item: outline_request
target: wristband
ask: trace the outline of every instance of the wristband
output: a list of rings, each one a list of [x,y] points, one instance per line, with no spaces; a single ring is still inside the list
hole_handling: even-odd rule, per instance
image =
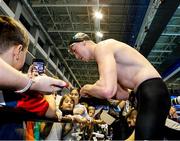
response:
[[[28,83],[23,89],[15,91],[15,93],[23,93],[27,91],[32,85],[34,81],[31,79],[29,79]]]

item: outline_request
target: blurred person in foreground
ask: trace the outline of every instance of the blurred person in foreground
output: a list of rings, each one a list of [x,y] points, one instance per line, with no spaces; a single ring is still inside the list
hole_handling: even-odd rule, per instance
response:
[[[0,48],[0,58],[6,62],[8,64],[17,70],[20,70],[23,66],[26,58],[26,54],[28,50],[29,41],[28,34],[23,26],[19,22],[14,19],[10,17],[2,16],[0,16],[0,43],[1,41]],[[66,86],[66,82],[46,76],[47,75],[38,75],[36,78],[31,71],[33,70],[29,70],[28,74],[29,78],[29,80],[27,84],[23,89],[15,91],[15,93],[13,93],[13,91],[3,93],[3,97],[0,102],[0,104],[2,104],[4,98],[5,104],[2,105],[11,106],[13,105],[9,103],[13,103],[12,100],[17,101],[21,99],[21,101],[17,102],[15,102],[14,106],[20,107],[23,108],[30,108],[26,110],[28,110],[34,112],[39,109],[36,108],[39,107],[40,109],[39,105],[43,105],[44,101],[42,98],[43,93],[39,93],[34,91],[30,91],[32,87],[32,90],[36,90],[42,92],[50,92],[55,91],[61,89],[54,86]],[[44,106],[44,110],[42,110],[43,108],[42,106],[41,109],[37,114],[40,115],[44,115],[44,114],[48,107],[47,108],[48,103],[47,102]],[[7,74],[8,78],[11,79],[9,76],[13,77],[11,78],[17,77],[15,76],[11,76],[11,72]],[[6,90],[6,82],[4,82],[5,84],[0,88]],[[14,79],[14,84],[15,82],[18,86],[18,80]],[[54,101],[53,98],[50,98],[49,102],[51,105],[50,101]],[[12,80],[10,80],[9,81],[6,77],[7,84]],[[46,114],[50,117],[54,116],[50,114]],[[8,84],[7,87],[11,88],[11,84],[9,87]],[[10,93],[10,95],[9,96],[6,94]],[[34,69],[31,66],[30,69]],[[33,104],[33,107],[30,106]],[[6,74],[2,75],[6,76]],[[24,75],[26,74],[21,74]],[[37,89],[35,88],[38,87]],[[32,98],[35,97],[34,99]]]
[[[35,90],[45,92],[50,92],[60,90],[61,88],[55,86],[66,86],[68,84],[67,83],[61,80],[55,79],[51,77],[45,76],[45,75],[33,78],[33,82],[30,78],[28,78],[26,74],[23,74],[15,70],[19,70],[23,67],[28,49],[29,41],[28,34],[25,29],[19,22],[14,19],[10,17],[0,15],[0,56],[3,60],[0,59],[0,84],[1,88],[10,88],[18,90],[20,92],[30,89],[31,90]],[[54,86],[54,88],[53,90],[51,86]],[[8,63],[9,65],[5,64]]]
[[[60,86],[64,87],[66,84],[66,82],[49,77],[44,75],[36,77],[30,77],[26,74],[21,73],[19,70],[23,67],[28,49],[29,41],[28,34],[23,26],[19,22],[14,19],[10,17],[4,16],[0,16],[0,75],[0,107],[8,107],[15,108],[19,110],[33,113],[39,116],[55,117],[55,105],[53,96],[48,96],[48,98],[44,99],[43,96],[44,93],[36,92],[38,91],[52,93],[50,92],[56,91],[62,89],[54,86]],[[20,133],[17,128],[22,128],[21,122],[17,122],[11,125],[5,123],[1,124],[0,129],[1,130],[0,139],[22,139]],[[8,118],[4,117],[7,122],[11,122],[6,119],[11,119],[8,114]],[[30,91],[35,89],[36,91]],[[12,118],[16,120],[16,117]]]

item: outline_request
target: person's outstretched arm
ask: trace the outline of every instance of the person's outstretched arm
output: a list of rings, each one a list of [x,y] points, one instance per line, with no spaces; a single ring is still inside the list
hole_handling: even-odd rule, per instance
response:
[[[0,57],[0,87],[3,88],[11,88],[16,90],[21,89],[22,89],[28,84],[29,78],[28,79],[27,75],[23,74],[12,67],[9,64],[5,63]]]
[[[57,79],[55,79],[51,77],[45,75],[36,77],[33,80],[33,82],[30,86],[30,79],[27,75],[20,72],[15,69],[6,63],[0,58],[0,88],[9,88],[20,91],[29,86],[29,88],[27,89],[34,90],[44,92],[50,92],[57,91],[62,89],[62,87],[66,87],[69,85],[65,81]]]
[[[33,77],[33,82],[31,88],[30,86],[30,90],[34,90],[42,92],[46,92],[50,93],[61,90],[64,87],[68,87],[69,85],[68,83],[62,80],[53,78],[45,75],[41,75],[43,76],[38,76],[34,78]]]

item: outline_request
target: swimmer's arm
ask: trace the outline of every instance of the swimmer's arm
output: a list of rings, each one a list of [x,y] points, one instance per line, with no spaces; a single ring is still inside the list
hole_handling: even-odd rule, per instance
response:
[[[96,83],[92,85],[90,84],[88,84],[83,87],[82,86],[81,92],[80,90],[81,95],[89,95],[94,97],[108,99],[112,98],[115,94],[117,90],[117,74],[116,61],[115,61],[113,53],[112,54],[111,50],[104,50],[99,52],[101,53],[99,55],[97,52],[96,57],[97,55],[96,59],[98,64],[98,68],[100,77],[98,81],[96,81]]]

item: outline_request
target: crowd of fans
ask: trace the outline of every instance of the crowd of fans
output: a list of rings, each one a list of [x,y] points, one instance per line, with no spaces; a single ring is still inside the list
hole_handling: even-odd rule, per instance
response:
[[[23,27],[18,22],[11,18],[4,16],[0,16],[0,39],[1,43],[0,48],[0,85],[1,89],[0,96],[0,109],[7,107],[18,110],[22,112],[32,113],[34,117],[40,117],[41,120],[33,120],[35,119],[27,120],[8,120],[5,122],[0,122],[0,139],[9,140],[7,139],[20,140],[133,140],[134,136],[137,114],[137,110],[138,104],[135,95],[133,91],[129,92],[129,96],[128,100],[116,100],[110,99],[106,101],[106,105],[101,106],[97,105],[92,102],[88,102],[80,101],[81,97],[78,88],[69,88],[69,93],[62,94],[55,92],[61,88],[55,86],[67,87],[67,83],[61,80],[49,77],[44,74],[39,75],[35,69],[31,66],[26,74],[24,74],[19,71],[23,66],[29,43],[28,36]],[[172,106],[169,112],[166,122],[165,132],[167,132],[165,139],[179,139],[178,135],[180,131],[179,121],[174,104],[179,104],[179,97],[172,101]],[[109,122],[103,115],[104,112],[113,120]],[[14,119],[17,115],[13,115],[13,117],[7,117]],[[18,77],[22,82],[19,84]]]

